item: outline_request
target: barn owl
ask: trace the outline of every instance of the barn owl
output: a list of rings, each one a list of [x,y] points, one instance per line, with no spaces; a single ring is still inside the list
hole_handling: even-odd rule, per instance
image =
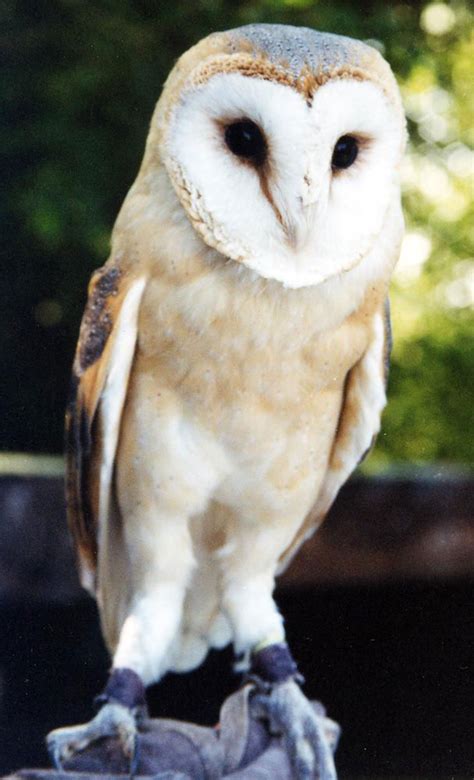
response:
[[[389,279],[398,255],[403,230],[398,171],[405,142],[405,122],[396,82],[387,63],[374,48],[348,38],[282,25],[256,24],[209,36],[183,55],[170,74],[153,115],[142,166],[115,223],[109,261],[92,277],[73,370],[73,397],[67,414],[68,446],[67,482],[69,519],[79,555],[82,583],[97,597],[103,633],[113,660],[99,713],[89,724],[59,729],[50,734],[47,741],[57,764],[106,733],[119,733],[126,753],[132,756],[145,689],[171,670],[182,672],[198,667],[210,649],[230,643],[251,672],[259,713],[284,734],[297,778],[335,778],[334,764],[324,748],[313,711],[300,688],[296,664],[285,641],[284,623],[272,596],[275,579],[307,537],[319,526],[339,489],[373,443],[386,400],[385,383],[390,340],[387,301]]]

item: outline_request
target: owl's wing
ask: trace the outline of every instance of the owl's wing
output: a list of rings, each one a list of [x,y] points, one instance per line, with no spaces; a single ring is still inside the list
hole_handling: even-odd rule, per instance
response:
[[[89,287],[87,305],[83,316],[73,368],[71,394],[66,415],[66,489],[68,522],[77,547],[82,584],[90,590],[94,591],[99,527],[108,511],[114,461],[119,432],[121,416],[136,344],[139,306],[146,280],[122,269],[119,264],[110,261],[93,274]]]
[[[286,567],[303,542],[318,528],[332,504],[340,489],[352,472],[366,456],[370,450],[380,428],[381,415],[386,402],[386,387],[391,347],[391,335],[389,302],[388,297],[383,308],[375,313],[372,324],[372,338],[363,356],[347,375],[338,423],[327,470],[317,501],[289,547],[285,551],[279,562],[279,573]]]

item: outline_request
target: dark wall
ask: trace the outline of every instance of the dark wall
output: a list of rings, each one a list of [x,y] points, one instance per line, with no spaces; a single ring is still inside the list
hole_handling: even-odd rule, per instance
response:
[[[320,533],[304,546],[288,573],[281,579],[277,599],[285,617],[288,639],[307,681],[306,692],[324,702],[330,715],[342,723],[343,737],[337,754],[340,771],[348,775],[468,776],[474,764],[472,651],[474,634],[472,617],[474,528],[472,513],[473,481],[452,477],[448,480],[354,480],[344,487]],[[87,720],[92,716],[92,699],[104,686],[109,660],[102,642],[94,602],[80,590],[64,514],[62,479],[5,477],[0,480],[0,513],[5,527],[0,539],[0,773],[28,765],[45,766],[44,736],[51,728]],[[231,672],[232,653],[228,650],[212,654],[202,668],[189,675],[170,675],[150,692],[151,714],[191,720],[210,725],[217,720],[220,703],[240,682]]]
[[[472,583],[460,582],[417,584],[299,589],[280,594],[279,603],[286,618],[288,637],[306,680],[306,693],[325,702],[329,714],[342,724],[343,734],[337,754],[340,776],[469,777],[474,765],[473,721],[472,640],[468,627],[472,619]],[[26,766],[47,766],[43,744],[45,732],[55,727],[84,721],[92,717],[92,699],[104,685],[108,660],[100,638],[96,612],[90,600],[67,605],[0,608],[0,666],[2,695],[0,709],[0,773]],[[186,719],[210,725],[217,721],[220,703],[240,682],[230,671],[231,652],[213,653],[202,668],[188,675],[171,675],[150,691],[151,714]]]

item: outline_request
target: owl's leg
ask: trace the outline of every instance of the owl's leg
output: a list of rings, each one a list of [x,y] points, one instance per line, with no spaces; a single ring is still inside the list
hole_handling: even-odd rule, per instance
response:
[[[96,701],[101,707],[96,716],[88,723],[52,731],[46,739],[51,758],[58,768],[95,742],[105,737],[118,737],[125,760],[123,771],[128,767],[133,774],[138,764],[138,724],[146,712],[145,687],[158,680],[167,671],[168,654],[181,620],[185,592],[194,563],[187,520],[177,517],[161,517],[153,522],[142,512],[140,528],[132,532],[133,520],[130,520],[128,550],[130,566],[128,587],[130,594],[118,632],[118,640],[114,654],[112,668],[106,688]],[[112,618],[105,615],[105,603],[101,607],[103,621]],[[113,599],[113,593],[107,593],[107,599]]]
[[[325,711],[321,705],[317,712],[299,687],[302,680],[286,643],[279,643],[256,649],[252,652],[249,679],[255,683],[255,691],[251,700],[251,709],[254,717],[267,721],[271,734],[282,735],[295,777],[299,780],[338,780],[333,755],[339,735],[339,727],[325,717]]]
[[[302,681],[285,639],[283,622],[272,596],[278,556],[275,551],[285,549],[284,542],[287,530],[276,525],[271,529],[247,528],[239,537],[239,543],[232,546],[222,560],[223,588],[223,605],[233,626],[236,653],[244,656],[249,673],[248,679],[255,685],[251,700],[251,709],[255,717],[266,720],[272,733],[282,735],[295,777],[299,780],[337,780],[332,749],[337,741],[338,727],[333,723],[332,733],[328,733],[324,710],[318,713],[299,687]]]

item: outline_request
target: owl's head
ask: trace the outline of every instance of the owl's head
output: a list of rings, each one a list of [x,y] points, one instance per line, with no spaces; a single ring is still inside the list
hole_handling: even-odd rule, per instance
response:
[[[209,36],[181,57],[171,74],[155,112],[147,148],[148,159],[163,164],[188,218],[205,243],[225,256],[252,269],[265,278],[276,279],[289,287],[316,285],[362,264],[383,230],[389,213],[400,221],[398,169],[405,142],[405,122],[397,85],[388,65],[375,49],[357,41],[304,28],[262,24],[249,26]]]

